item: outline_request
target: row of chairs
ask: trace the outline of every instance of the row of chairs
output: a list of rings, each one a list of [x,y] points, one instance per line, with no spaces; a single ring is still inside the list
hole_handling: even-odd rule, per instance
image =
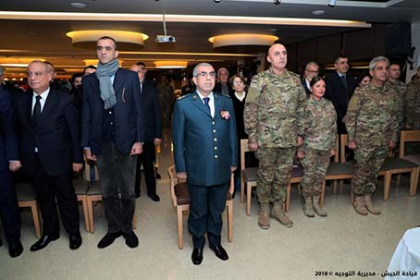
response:
[[[379,174],[380,176],[384,176],[384,201],[388,201],[391,184],[392,175],[398,174],[397,186],[399,183],[400,174],[405,173],[410,173],[410,188],[409,195],[412,196],[416,194],[417,186],[419,177],[420,163],[420,155],[415,155],[405,156],[404,152],[405,146],[407,142],[420,142],[420,130],[414,130],[410,131],[401,131],[399,158],[391,157],[387,157],[386,161]],[[348,140],[346,135],[340,135],[336,140],[336,148],[337,152],[327,171],[325,181],[333,181],[333,193],[336,193],[338,184],[340,184],[341,193],[343,190],[343,180],[352,180],[354,173],[355,161],[346,161],[346,149]],[[245,167],[245,154],[249,152],[247,140],[242,138],[241,143],[240,165],[241,171],[241,202],[244,202],[246,187],[246,213],[249,217],[251,206],[251,197],[252,189],[257,186],[257,167]],[[291,184],[300,184],[303,174],[302,166],[294,166],[291,181],[287,187],[286,191],[287,195],[284,208],[288,212],[290,205],[290,200]],[[324,202],[325,186],[324,182],[320,199],[320,203],[323,207]],[[351,203],[354,199],[353,190],[351,193]]]
[[[177,213],[177,221],[178,243],[179,249],[183,249],[183,213],[189,210],[190,196],[189,198],[188,187],[186,181],[179,180],[176,175],[175,165],[168,168],[168,173],[170,180],[170,189],[171,199],[173,204],[176,209]],[[232,195],[234,190],[234,186],[233,173],[231,177],[229,189],[227,195],[226,205],[227,213],[228,237],[228,242],[233,242],[233,200]]]

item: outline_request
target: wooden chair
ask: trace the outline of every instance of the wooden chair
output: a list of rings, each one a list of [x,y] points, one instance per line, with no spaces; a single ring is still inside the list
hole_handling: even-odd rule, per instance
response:
[[[17,194],[18,203],[19,207],[30,207],[31,209],[32,216],[35,230],[35,234],[38,239],[41,238],[41,234],[40,219],[38,212],[38,208],[36,198],[36,196],[30,184],[26,183],[19,183],[15,185],[15,186]]]
[[[406,160],[402,159],[387,157],[383,166],[379,172],[379,176],[384,176],[384,195],[383,197],[384,201],[388,201],[391,184],[392,174],[411,173],[410,190],[414,189],[414,185],[418,184],[417,183],[418,175],[418,166],[415,164]],[[346,134],[342,134],[341,137],[340,162],[348,164],[351,166],[355,166],[355,162],[353,161],[346,162],[345,148],[348,142],[348,138]],[[351,190],[352,196],[353,198],[353,190]]]
[[[250,214],[251,201],[252,193],[252,188],[256,187],[258,179],[257,174],[258,167],[245,168],[245,156],[247,152],[251,152],[248,147],[248,139],[241,139],[240,142],[241,147],[240,148],[241,153],[240,154],[240,159],[241,181],[241,202],[244,202],[245,187],[247,191],[246,204],[246,212],[249,217]]]
[[[417,165],[418,167],[416,172],[417,172],[416,178],[417,182],[417,183],[410,184],[410,195],[412,196],[416,194],[417,187],[420,173],[419,171],[420,169],[420,154],[414,155],[405,155],[405,146],[407,142],[420,142],[420,130],[405,130],[401,132],[399,154],[400,158],[411,162]],[[398,175],[397,185],[399,185],[400,179],[400,175]]]
[[[188,191],[188,186],[186,182],[182,182],[177,179],[176,173],[175,166],[171,166],[168,170],[168,174],[170,178],[170,191],[171,197],[173,204],[176,208],[177,212],[177,220],[178,242],[179,249],[183,249],[183,211],[189,211],[189,207],[190,199]],[[234,189],[234,185],[233,174],[232,174],[230,182],[230,187],[227,195],[227,199],[226,203],[227,211],[228,238],[228,242],[233,243],[233,203],[232,194]]]
[[[83,212],[83,214],[85,222],[86,231],[90,233],[90,227],[89,216],[87,200],[87,192],[89,188],[89,182],[83,179],[78,179],[73,181],[73,184],[77,198],[77,202],[82,202]]]

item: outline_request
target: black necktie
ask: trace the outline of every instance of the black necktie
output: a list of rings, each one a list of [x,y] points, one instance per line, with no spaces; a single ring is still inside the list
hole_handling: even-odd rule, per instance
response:
[[[205,103],[206,108],[207,108],[210,115],[211,115],[211,112],[209,104],[210,98],[208,97],[204,97],[203,99]]]
[[[341,78],[345,88],[347,91],[347,85],[346,76],[344,75],[342,75]]]
[[[41,114],[41,104],[40,102],[41,96],[37,95],[36,98],[36,100],[32,116],[32,121],[34,125],[35,127],[38,121]]]

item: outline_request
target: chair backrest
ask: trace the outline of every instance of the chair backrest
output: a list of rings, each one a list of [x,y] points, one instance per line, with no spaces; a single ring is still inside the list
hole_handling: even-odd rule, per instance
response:
[[[175,188],[176,184],[185,182],[187,180],[180,180],[176,175],[176,173],[175,166],[173,165],[168,168],[168,173],[170,180],[170,192],[172,201],[174,206],[177,206],[177,198],[175,192]],[[234,190],[234,175],[232,171],[231,178],[229,188],[230,195],[231,194],[233,194]]]
[[[248,139],[241,139],[240,142],[240,169],[241,171],[245,169],[245,158],[246,152],[250,152],[248,145]]]
[[[339,149],[340,157],[340,163],[345,163],[346,161],[346,150],[345,152],[347,145],[348,147],[348,138],[347,134],[341,134],[340,137],[340,151]]]
[[[97,163],[94,161],[88,161],[84,156],[85,168],[83,174],[83,179],[92,183],[95,182],[99,181],[99,174],[97,166]]]
[[[420,142],[420,130],[402,130],[401,133],[400,141],[399,154],[400,158],[405,156],[405,143],[408,142]]]
[[[175,166],[173,165],[168,168],[168,173],[170,180],[170,193],[172,201],[174,206],[177,206],[177,199],[175,193],[175,186],[178,182],[178,177],[177,179],[176,173]]]

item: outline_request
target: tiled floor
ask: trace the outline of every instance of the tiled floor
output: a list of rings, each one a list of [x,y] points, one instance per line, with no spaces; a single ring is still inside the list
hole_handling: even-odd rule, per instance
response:
[[[325,218],[306,218],[301,209],[301,200],[297,197],[296,190],[292,191],[291,207],[289,214],[295,224],[293,228],[286,228],[273,220],[270,230],[262,230],[257,226],[258,210],[255,198],[252,203],[251,217],[245,215],[245,206],[237,197],[234,202],[234,243],[227,243],[226,223],[223,229],[222,241],[231,258],[223,263],[206,247],[204,253],[204,260],[202,266],[194,266],[190,259],[192,244],[186,225],[186,215],[184,219],[184,250],[179,250],[177,245],[176,224],[176,213],[172,206],[169,193],[169,181],[166,171],[172,160],[170,153],[170,142],[168,137],[162,146],[159,171],[162,177],[157,188],[162,202],[154,203],[145,195],[137,200],[137,233],[140,239],[140,246],[135,249],[129,249],[121,238],[108,248],[99,251],[96,246],[101,237],[106,233],[106,224],[104,216],[99,217],[99,209],[96,210],[96,232],[92,234],[84,232],[84,224],[81,220],[83,246],[74,252],[69,249],[67,236],[63,231],[61,238],[39,252],[30,252],[29,248],[36,240],[30,215],[26,210],[22,214],[22,240],[25,250],[19,258],[11,259],[8,255],[6,246],[0,247],[0,280],[35,279],[50,280],[63,279],[166,279],[170,280],[205,279],[264,279],[307,280],[342,279],[334,276],[315,276],[318,271],[336,272],[359,271],[381,273],[385,271],[396,246],[406,230],[420,224],[420,195],[408,197],[408,178],[403,178],[401,187],[396,188],[394,182],[388,202],[383,202],[381,186],[374,200],[383,212],[380,216],[370,215],[363,217],[355,213],[349,202],[349,193],[348,189],[342,194],[333,195],[329,188],[326,193],[325,206],[329,215]],[[382,279],[379,275],[364,279]],[[348,279],[363,279],[355,276]]]

